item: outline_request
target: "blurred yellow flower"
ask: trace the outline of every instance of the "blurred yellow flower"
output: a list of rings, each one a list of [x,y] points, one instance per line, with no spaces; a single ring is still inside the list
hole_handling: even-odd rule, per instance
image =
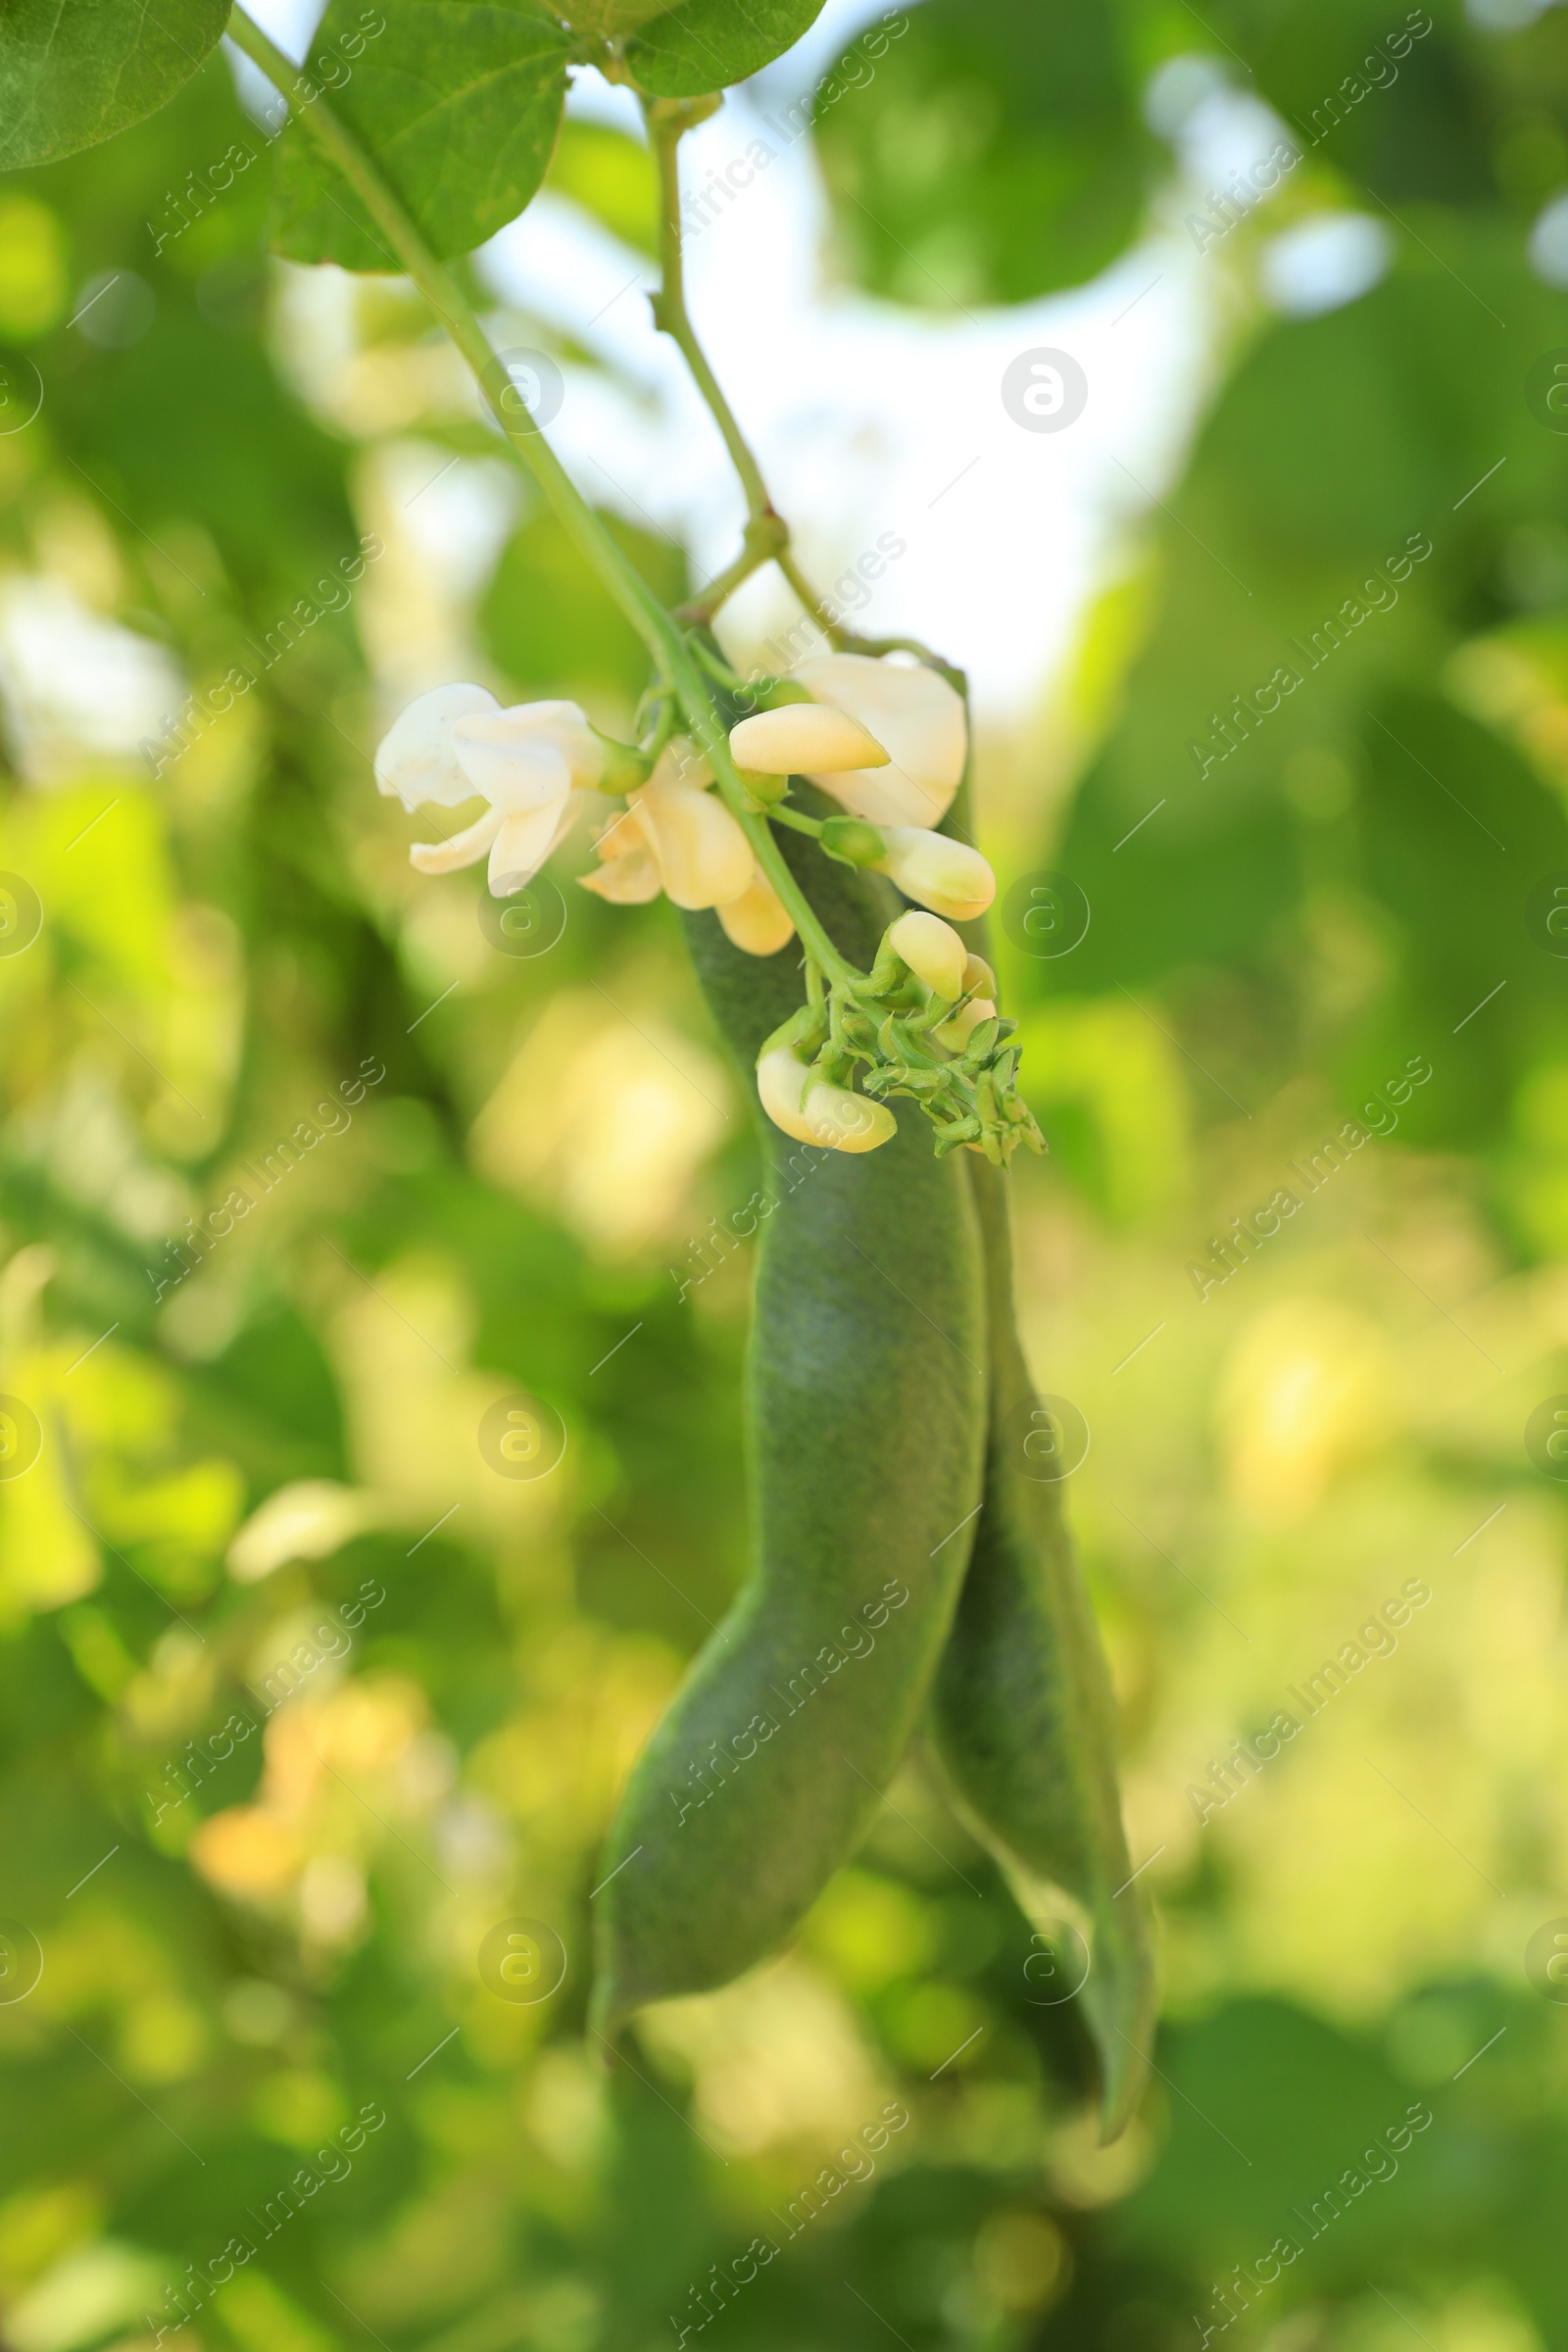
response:
[[[1232,1490],[1243,1506],[1264,1519],[1291,1520],[1310,1509],[1342,1470],[1374,1454],[1389,1435],[1391,1382],[1389,1352],[1375,1323],[1365,1315],[1322,1299],[1303,1298],[1271,1303],[1247,1324],[1232,1348],[1220,1385],[1215,1414]]]

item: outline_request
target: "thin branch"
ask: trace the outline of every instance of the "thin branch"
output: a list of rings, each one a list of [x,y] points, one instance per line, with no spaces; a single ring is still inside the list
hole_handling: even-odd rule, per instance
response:
[[[563,523],[648,646],[661,677],[674,689],[695,745],[710,760],[722,798],[743,828],[759,864],[788,910],[805,947],[840,987],[848,987],[860,977],[840,955],[797,883],[764,818],[753,809],[728,747],[728,735],[685,637],[578,490],[541,430],[512,414],[503,393],[511,387],[471,307],[373,161],[321,96],[298,110],[300,125],[343,174],[473,371],[510,451],[534,477]],[[237,4],[230,15],[228,33],[286,98],[297,80],[297,69]]]
[[[661,197],[661,288],[651,301],[656,325],[675,341],[727,447],[748,502],[748,521],[742,554],[682,614],[707,622],[735,588],[770,560],[775,562],[803,607],[836,647],[851,641],[803,572],[791,550],[791,530],[773,505],[760,466],[703,350],[686,304],[680,207],[678,147],[682,135],[712,109],[709,100],[644,99],[644,111],[658,169]]]

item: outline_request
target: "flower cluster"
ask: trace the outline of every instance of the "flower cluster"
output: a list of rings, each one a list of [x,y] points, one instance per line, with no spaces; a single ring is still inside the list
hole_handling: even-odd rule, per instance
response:
[[[882,1097],[896,1093],[913,1098],[936,1128],[938,1155],[964,1144],[1003,1165],[1019,1143],[1044,1148],[1035,1120],[1013,1089],[1017,1052],[1006,1043],[1016,1025],[998,1018],[995,976],[949,923],[930,913],[910,910],[887,927],[872,973],[841,997],[804,1006],[764,1044],[758,1064],[759,1099],[771,1121],[793,1138],[851,1152],[871,1151],[892,1138],[897,1125]],[[851,1083],[857,1063],[866,1065],[861,1092]]]
[[[839,973],[826,994],[808,941],[809,1000],[766,1047],[759,1065],[759,1096],[770,1118],[791,1136],[854,1153],[876,1149],[897,1131],[884,1095],[911,1095],[937,1127],[939,1152],[966,1143],[1002,1162],[1021,1139],[1039,1148],[1038,1130],[1011,1086],[1016,1057],[996,1009],[994,977],[950,926],[982,915],[995,897],[995,875],[979,851],[937,830],[960,785],[968,750],[963,700],[931,666],[834,653],[799,664],[773,704],[735,724],[728,737],[748,822],[714,790],[710,763],[688,740],[661,732],[648,750],[612,743],[570,702],[539,702],[505,710],[479,685],[448,685],[421,696],[396,720],[375,757],[376,784],[410,809],[485,800],[485,812],[447,840],[410,850],[417,870],[440,874],[488,858],[489,889],[500,898],[524,889],[565,834],[584,799],[624,798],[596,832],[597,866],[578,880],[612,905],[646,904],[662,892],[682,909],[713,909],[732,943],[757,956],[781,952],[797,924],[780,892],[792,886],[775,859],[772,879],[746,824],[762,817],[813,836],[829,858],[882,873],[921,908],[891,923],[870,975]],[[821,820],[786,807],[792,778],[806,777],[845,812]]]

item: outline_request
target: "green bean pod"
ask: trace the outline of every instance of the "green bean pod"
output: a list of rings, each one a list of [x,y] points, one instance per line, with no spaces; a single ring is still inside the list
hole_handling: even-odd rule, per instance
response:
[[[747,1416],[755,1565],[727,1618],[699,1656],[634,1770],[612,1830],[594,1904],[598,1968],[593,2022],[607,2035],[644,2002],[720,1985],[780,1946],[865,1833],[924,1708],[965,1566],[964,1525],[980,1501],[985,1411],[983,1275],[975,1206],[960,1153],[939,1161],[915,1105],[900,1103],[898,1136],[873,1152],[854,1156],[792,1144],[758,1113],[776,1204],[761,1229],[748,1370]],[[756,959],[733,949],[710,914],[686,917],[687,934],[707,999],[754,1092],[756,1053],[801,1001],[800,948]],[[865,968],[900,903],[876,877],[830,865],[812,846],[790,839],[787,854],[833,938]]]
[[[1091,1964],[1080,1994],[1100,2063],[1102,2132],[1106,2141],[1121,2132],[1143,2092],[1157,2012],[1157,1987],[1147,1914],[1132,1873],[1120,1812],[1115,1705],[1097,1631],[1065,1524],[1060,1484],[1028,1476],[1021,1439],[1035,1394],[1016,1327],[1007,1177],[966,1152],[981,1232],[987,1295],[988,1417],[984,1497],[960,1598],[933,1692],[932,1725],[937,1750],[970,1825],[996,1854],[1026,1916],[1036,1920],[1076,1914],[1087,1931]],[[967,778],[942,829],[968,839],[972,811]],[[990,927],[983,921],[957,926],[976,955],[988,955]]]

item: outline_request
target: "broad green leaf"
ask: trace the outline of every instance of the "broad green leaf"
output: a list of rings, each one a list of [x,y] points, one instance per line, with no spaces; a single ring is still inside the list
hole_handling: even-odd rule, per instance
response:
[[[1016,302],[1089,278],[1114,259],[1135,234],[1165,158],[1140,118],[1138,63],[1124,49],[1116,13],[1064,0],[926,0],[926,6],[882,20],[853,41],[815,94],[815,130],[841,239],[863,284],[912,305],[949,310],[976,302]]]
[[[624,241],[651,253],[657,253],[660,204],[657,172],[648,145],[607,125],[579,121],[565,122],[546,177],[546,187],[574,200]]]
[[[367,146],[441,259],[469,252],[516,217],[536,192],[549,163],[564,104],[569,35],[523,0],[408,0],[384,13],[352,0],[333,0],[304,68],[312,85],[325,84],[332,109]],[[356,270],[389,270],[399,266],[347,182],[320,155],[304,122],[294,121],[279,141],[273,198],[272,249],[297,262],[334,262]],[[304,111],[311,97],[300,91],[291,100]]]
[[[627,43],[626,60],[637,81],[651,93],[673,97],[696,96],[730,85],[753,75],[794,44],[818,17],[822,0],[686,0],[686,4],[667,13],[647,32],[636,35]]]
[[[227,0],[160,0],[156,12],[135,0],[6,0],[0,11],[0,170],[41,165],[110,138],[160,108],[190,78],[219,40],[229,13]]]
[[[1495,36],[1480,34],[1456,0],[1441,0],[1435,9],[1391,10],[1383,0],[1322,0],[1283,12],[1254,0],[1238,0],[1208,25],[1215,40],[1246,61],[1258,94],[1277,110],[1312,161],[1348,176],[1395,204],[1418,201],[1481,204],[1496,199],[1493,158],[1499,108],[1481,74],[1466,69],[1472,57],[1494,73],[1506,62]],[[1533,88],[1512,93],[1512,110],[1539,103],[1543,88],[1560,75],[1563,44],[1559,27],[1545,37],[1551,61]]]
[[[504,552],[478,613],[481,638],[493,662],[511,681],[532,693],[562,690],[611,692],[633,704],[648,675],[646,649],[556,516],[542,512],[520,527]],[[662,602],[675,604],[688,587],[682,553],[667,542],[607,514],[607,526]]]

